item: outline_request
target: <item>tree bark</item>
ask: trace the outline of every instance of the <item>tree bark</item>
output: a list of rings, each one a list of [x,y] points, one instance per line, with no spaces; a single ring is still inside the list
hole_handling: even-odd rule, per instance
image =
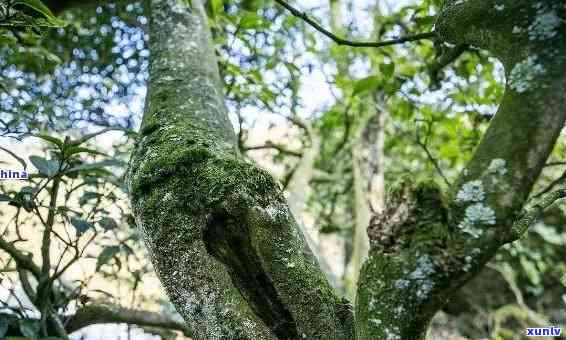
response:
[[[284,200],[280,187],[269,174],[244,160],[239,154],[234,133],[228,119],[207,19],[200,0],[152,0],[147,2],[150,12],[150,75],[147,98],[140,140],[132,157],[129,173],[129,185],[133,211],[159,277],[176,308],[189,324],[196,339],[347,339],[353,337],[352,315],[348,303],[338,298],[324,276],[308,247]]]
[[[436,186],[428,184],[407,185],[394,192],[388,200],[384,213],[374,218],[368,230],[371,243],[370,257],[362,269],[358,290],[356,310],[356,329],[358,339],[424,339],[430,320],[454,290],[470,279],[494,254],[499,247],[520,237],[526,228],[521,210],[554,145],[566,119],[566,50],[565,9],[562,1],[548,1],[541,3],[524,0],[518,1],[470,0],[464,1],[448,0],[444,4],[435,28],[440,40],[454,44],[469,44],[489,51],[505,65],[507,80],[505,96],[481,143],[454,188],[444,196]]]

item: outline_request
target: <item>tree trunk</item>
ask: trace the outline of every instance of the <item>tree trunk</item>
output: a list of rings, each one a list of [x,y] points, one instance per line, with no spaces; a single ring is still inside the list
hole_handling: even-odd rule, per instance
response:
[[[358,339],[424,339],[430,320],[454,290],[470,279],[494,254],[499,247],[520,237],[533,218],[526,218],[549,204],[543,201],[522,214],[521,210],[566,120],[566,57],[565,8],[562,1],[548,1],[541,3],[524,0],[519,1],[453,0],[445,2],[436,26],[439,39],[454,44],[469,44],[489,51],[502,61],[506,69],[507,81],[505,96],[480,145],[452,191],[444,196],[436,186],[429,184],[408,184],[394,192],[388,200],[383,214],[374,217],[368,231],[371,242],[370,256],[361,273],[356,308],[356,330]]]
[[[147,3],[150,13],[150,75],[147,98],[140,140],[132,157],[129,173],[129,185],[133,211],[158,275],[173,303],[199,339],[348,339],[353,337],[353,323],[349,304],[336,296],[312,255],[304,250],[309,248],[284,200],[279,184],[266,172],[247,162],[239,154],[234,133],[228,119],[207,19],[200,0],[152,0]]]

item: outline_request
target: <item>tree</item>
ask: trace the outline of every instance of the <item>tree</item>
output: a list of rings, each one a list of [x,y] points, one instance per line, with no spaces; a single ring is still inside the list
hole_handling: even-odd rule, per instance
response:
[[[500,108],[471,160],[453,188],[444,193],[432,184],[407,184],[390,195],[384,213],[375,217],[368,230],[371,243],[370,257],[361,270],[354,320],[347,303],[337,298],[308,253],[291,214],[284,204],[278,185],[265,172],[242,160],[238,153],[234,136],[226,115],[202,5],[195,1],[189,6],[176,1],[156,1],[151,3],[150,32],[153,38],[149,48],[154,52],[150,74],[149,93],[142,131],[145,137],[133,155],[129,179],[132,203],[138,224],[143,230],[153,261],[162,281],[180,312],[195,329],[197,336],[212,338],[353,338],[417,339],[424,338],[428,323],[449,295],[473,276],[500,247],[519,238],[543,209],[563,195],[562,191],[553,192],[532,206],[521,210],[554,145],[565,119],[562,75],[566,65],[559,56],[564,45],[563,8],[558,1],[538,4],[526,1],[446,1],[436,22],[435,39],[457,45],[471,45],[490,51],[504,64],[509,80]],[[166,39],[173,35],[178,43]]]
[[[156,270],[171,299],[198,338],[291,339],[424,339],[430,320],[452,294],[474,277],[501,246],[519,239],[546,208],[565,195],[564,189],[550,190],[533,201],[527,201],[566,120],[564,82],[566,37],[565,8],[558,0],[541,2],[501,0],[446,0],[437,17],[434,32],[386,43],[428,38],[440,45],[454,45],[438,60],[439,68],[455,60],[468,45],[489,52],[504,64],[507,78],[505,95],[480,144],[454,184],[443,187],[430,182],[418,183],[407,180],[389,193],[383,211],[373,217],[368,229],[370,244],[369,256],[360,271],[355,304],[355,318],[349,302],[335,294],[310,250],[282,194],[279,184],[266,172],[244,158],[228,118],[211,35],[202,1],[154,0],[148,1],[150,24],[150,78],[141,135],[131,160],[128,179],[130,197],[137,224],[142,231]],[[355,46],[380,46],[384,43],[356,43],[335,36],[284,1],[277,2],[340,44]]]

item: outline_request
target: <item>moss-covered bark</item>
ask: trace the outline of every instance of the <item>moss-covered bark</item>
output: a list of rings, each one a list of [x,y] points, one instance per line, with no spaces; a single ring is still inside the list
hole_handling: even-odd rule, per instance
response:
[[[489,51],[503,62],[507,76],[506,93],[497,113],[472,159],[451,191],[443,195],[429,185],[409,184],[393,192],[383,215],[375,217],[368,231],[372,244],[369,259],[363,267],[358,288],[356,311],[357,339],[424,339],[429,321],[453,291],[472,277],[494,254],[499,247],[520,237],[525,225],[519,221],[521,210],[554,145],[566,119],[566,10],[563,1],[491,0],[447,0],[444,5],[436,26],[439,40],[455,44],[469,44]]]
[[[234,134],[226,112],[212,43],[201,0],[151,0],[146,2],[150,12],[150,80],[140,140],[132,157],[129,174],[129,187],[134,213],[159,277],[171,299],[198,339],[347,339],[353,336],[352,316],[348,303],[339,299],[329,285],[308,248],[284,200],[280,187],[269,174],[244,160],[237,151]]]

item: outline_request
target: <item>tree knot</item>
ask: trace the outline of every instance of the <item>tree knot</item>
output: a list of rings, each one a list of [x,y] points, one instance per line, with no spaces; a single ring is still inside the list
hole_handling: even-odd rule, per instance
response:
[[[440,225],[445,225],[447,220],[447,211],[442,200],[440,189],[434,184],[429,183],[414,185],[403,183],[401,186],[392,190],[387,197],[384,209],[380,212],[375,214],[371,219],[367,230],[372,248],[377,248],[387,253],[395,252],[401,248],[407,247],[411,244],[415,234],[425,234],[435,226]]]

